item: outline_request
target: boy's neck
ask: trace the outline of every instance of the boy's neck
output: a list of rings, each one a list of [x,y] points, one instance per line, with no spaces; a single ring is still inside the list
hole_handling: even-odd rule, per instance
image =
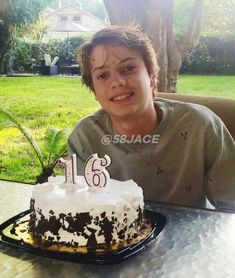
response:
[[[117,132],[121,135],[125,135],[129,138],[133,136],[141,135],[142,136],[146,135],[151,134],[158,125],[161,119],[161,110],[156,106],[153,110],[149,111],[144,115],[142,115],[138,117],[132,117],[123,119],[119,119],[111,118],[113,125],[115,131]]]

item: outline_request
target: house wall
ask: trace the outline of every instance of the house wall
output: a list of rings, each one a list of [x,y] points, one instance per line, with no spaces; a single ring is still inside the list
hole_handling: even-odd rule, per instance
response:
[[[74,16],[79,15],[80,15],[81,22],[76,22],[77,23],[88,30],[88,32],[94,32],[98,31],[103,28],[107,27],[107,24],[101,20],[100,20],[94,16],[87,13],[77,8],[73,7],[65,7],[65,8],[57,10],[57,11],[50,14],[45,17],[49,24],[50,28],[62,22],[60,19],[61,16],[66,16],[68,22],[74,22]],[[48,36],[48,38],[58,38],[62,39],[67,37],[78,36],[85,31],[77,32],[55,32],[49,31]]]

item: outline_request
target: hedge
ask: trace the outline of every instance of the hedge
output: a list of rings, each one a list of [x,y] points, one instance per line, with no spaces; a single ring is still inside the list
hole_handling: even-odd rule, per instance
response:
[[[15,42],[4,58],[4,72],[33,72],[35,68],[35,65],[40,65],[45,53],[50,54],[53,60],[55,56],[59,57],[58,65],[66,65],[76,63],[77,48],[86,40],[82,37],[75,37],[73,38],[69,38],[65,40],[52,40],[47,43],[37,43],[21,41],[21,40]],[[233,75],[235,74],[235,39],[230,39],[211,37],[202,37],[198,46],[185,56],[180,72],[182,74],[210,74]]]
[[[52,59],[56,56],[60,57],[59,58],[57,65],[69,65],[77,63],[76,61],[77,49],[85,40],[81,37],[75,37],[64,40],[52,40],[46,43],[38,42],[40,43],[22,41],[22,40],[15,41],[11,48],[4,57],[4,72],[34,72],[36,66],[41,64],[44,59],[44,54],[50,54]]]
[[[230,75],[235,75],[235,39],[230,39],[211,37],[202,37],[198,46],[191,51],[191,52],[187,54],[182,64],[181,68],[180,73],[185,74],[207,74]]]

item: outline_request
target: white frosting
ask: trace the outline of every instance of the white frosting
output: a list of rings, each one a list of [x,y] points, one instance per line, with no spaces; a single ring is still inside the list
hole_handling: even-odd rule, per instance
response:
[[[47,211],[51,209],[55,212],[61,213],[61,207],[64,213],[86,212],[95,207],[100,206],[105,210],[107,210],[107,205],[114,207],[127,204],[137,205],[143,207],[143,190],[132,180],[125,181],[123,182],[111,179],[109,184],[105,188],[90,187],[87,185],[83,176],[77,176],[77,184],[69,184],[63,183],[65,178],[63,176],[51,178],[47,183],[35,185],[33,190],[32,197],[36,201],[35,205],[41,208],[44,215],[49,216]],[[77,207],[73,205],[77,203]]]
[[[58,220],[61,213],[66,215],[70,213],[74,218],[76,214],[87,213],[92,216],[92,220],[86,228],[86,234],[89,236],[91,228],[96,230],[95,235],[97,243],[105,243],[105,236],[100,232],[100,228],[95,220],[96,217],[102,218],[99,216],[105,212],[105,216],[110,222],[114,218],[116,218],[112,234],[112,238],[116,241],[120,241],[120,235],[118,235],[122,229],[128,229],[125,233],[125,239],[130,238],[130,236],[138,233],[139,227],[130,224],[136,223],[138,216],[139,210],[144,208],[143,193],[142,189],[132,180],[122,182],[112,179],[104,188],[96,187],[89,187],[86,182],[83,176],[77,176],[76,180],[76,184],[64,184],[65,178],[61,176],[57,176],[49,179],[47,183],[35,185],[32,194],[32,199],[34,199],[34,207],[36,215],[35,227],[42,214],[48,220],[51,216],[51,210],[53,214]],[[79,246],[83,246],[87,244],[87,239],[81,235],[77,235],[66,230],[70,224],[65,220],[60,219],[62,225],[63,224],[66,229],[61,227],[58,232],[60,239],[59,241],[69,243],[75,241],[79,243]],[[46,239],[52,237],[58,240],[59,239],[48,230],[44,235]]]

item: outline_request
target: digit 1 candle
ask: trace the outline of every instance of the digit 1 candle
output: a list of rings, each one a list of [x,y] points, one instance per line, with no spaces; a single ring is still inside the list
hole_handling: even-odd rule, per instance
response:
[[[99,158],[97,153],[95,153],[88,158],[85,164],[84,170],[84,174],[87,184],[92,187],[105,187],[109,181],[110,177],[109,172],[105,168],[109,166],[111,162],[110,156],[106,155],[102,158]]]
[[[76,154],[73,154],[70,160],[66,160],[62,158],[59,159],[59,162],[63,163],[65,167],[65,181],[66,183],[75,184],[76,182],[77,171],[77,167]]]

